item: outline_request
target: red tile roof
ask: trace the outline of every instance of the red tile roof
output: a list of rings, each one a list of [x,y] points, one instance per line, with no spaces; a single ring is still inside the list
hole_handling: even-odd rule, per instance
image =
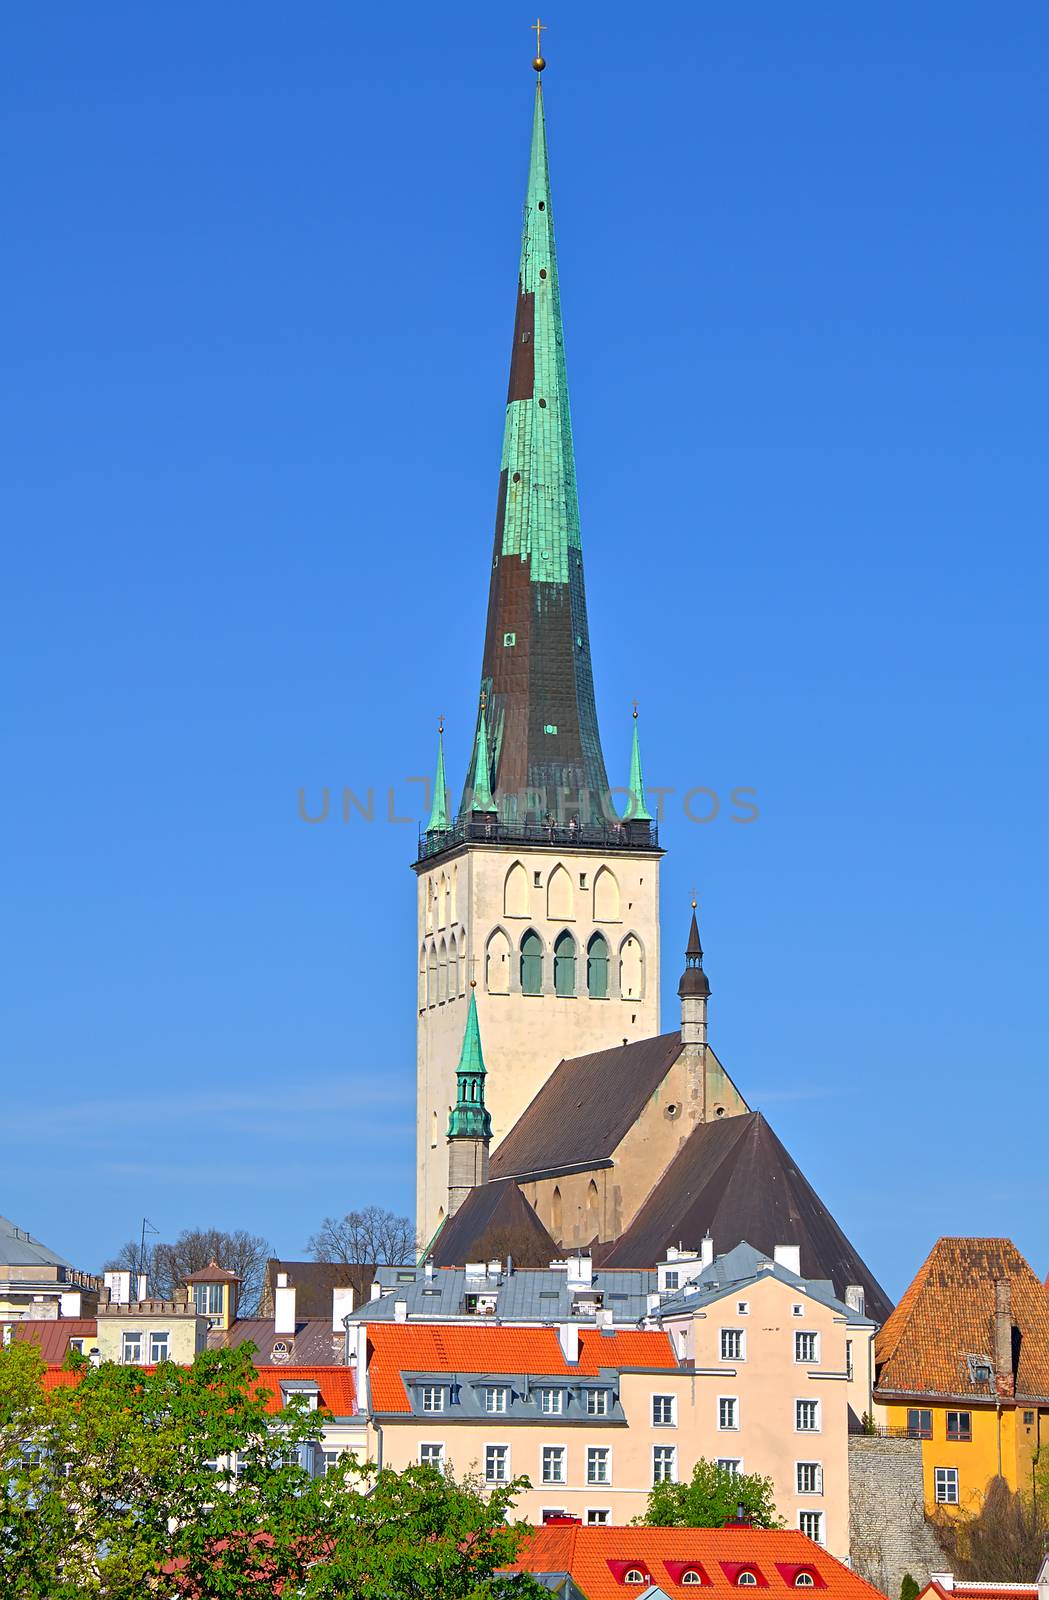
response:
[[[799,1569],[810,1571],[827,1600],[875,1600],[881,1593],[798,1531],[786,1530],[555,1526],[537,1529],[528,1539],[511,1571],[568,1572],[587,1600],[623,1600],[645,1587],[624,1584],[625,1572],[635,1567],[670,1597],[717,1596],[739,1600],[740,1591],[730,1575],[744,1566],[752,1569],[771,1600],[788,1593],[797,1600],[793,1579]],[[693,1565],[710,1580],[701,1586],[682,1584],[681,1577]]]
[[[97,1318],[60,1318],[56,1319],[29,1319],[0,1322],[0,1327],[12,1327],[12,1337],[36,1345],[45,1363],[61,1365],[68,1352],[70,1338],[82,1338],[87,1349],[97,1337]]]
[[[214,1282],[224,1283],[229,1282],[239,1282],[238,1274],[221,1268],[216,1261],[212,1260],[207,1266],[187,1276],[183,1281],[188,1284]]]
[[[995,1284],[1006,1279],[1011,1287],[1011,1319],[1020,1336],[1015,1341],[1015,1393],[1017,1397],[1049,1397],[1049,1294],[1011,1240],[999,1238],[940,1238],[875,1340],[878,1392],[932,1397],[938,1395],[995,1398],[986,1382],[975,1382],[966,1357],[973,1355],[995,1360]]]
[[[266,1410],[275,1415],[283,1409],[282,1382],[315,1382],[318,1389],[318,1409],[335,1417],[347,1417],[357,1413],[356,1390],[353,1370],[345,1367],[296,1367],[282,1365],[255,1369],[257,1387],[267,1391]],[[47,1390],[63,1387],[75,1387],[81,1379],[80,1372],[68,1372],[51,1365],[43,1375],[43,1387]],[[147,1373],[154,1373],[157,1368],[151,1366],[140,1369]]]
[[[579,1363],[567,1363],[555,1328],[515,1327],[477,1327],[449,1324],[369,1324],[369,1377],[373,1409],[382,1412],[409,1412],[410,1404],[400,1376],[401,1372],[516,1373],[537,1376],[595,1376],[601,1368],[645,1367],[676,1368],[678,1364],[667,1334],[661,1331],[620,1330],[608,1335],[594,1328],[580,1330]]]

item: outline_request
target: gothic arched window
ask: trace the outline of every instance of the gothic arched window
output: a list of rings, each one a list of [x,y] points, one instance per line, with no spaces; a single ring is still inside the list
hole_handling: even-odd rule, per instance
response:
[[[557,938],[554,945],[554,974],[556,995],[563,997],[574,997],[576,992],[576,945],[573,937],[566,929]]]
[[[543,990],[543,946],[539,935],[533,930],[529,930],[521,940],[520,975],[522,993],[529,995],[541,995]]]
[[[608,998],[609,958],[609,946],[603,935],[596,932],[589,942],[587,949],[587,989],[589,998]]]
[[[438,964],[436,947],[431,944],[427,959],[427,985],[426,1002],[427,1006],[434,1006],[437,1002],[438,976]]]
[[[487,943],[485,957],[485,977],[487,991],[491,994],[507,995],[510,991],[510,978],[512,949],[506,933],[501,929],[496,929],[491,935]]]

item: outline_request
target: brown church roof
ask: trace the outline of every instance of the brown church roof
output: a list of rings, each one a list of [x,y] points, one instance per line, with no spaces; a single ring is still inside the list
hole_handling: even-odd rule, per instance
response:
[[[771,1256],[777,1244],[800,1245],[802,1277],[830,1279],[839,1298],[851,1283],[864,1287],[866,1313],[882,1322],[893,1309],[887,1296],[761,1114],[756,1112],[715,1121],[695,1128],[639,1210],[630,1226],[602,1257],[602,1267],[654,1267],[672,1243],[698,1249],[705,1234],[710,1233],[720,1254],[744,1240]]]
[[[558,1255],[557,1245],[514,1181],[497,1179],[472,1189],[455,1214],[443,1224],[430,1253],[435,1267],[464,1266],[467,1261],[487,1260],[492,1257],[510,1254],[518,1265],[546,1265]]]
[[[1010,1357],[1016,1395],[1028,1398],[1049,1396],[1049,1295],[1023,1256],[1009,1239],[999,1238],[949,1237],[939,1239],[876,1339],[877,1386],[881,1392],[994,1398],[995,1384],[974,1378],[968,1358],[975,1355],[994,1366],[996,1282],[1009,1283]]]
[[[681,1051],[680,1032],[672,1032],[562,1061],[490,1159],[490,1176],[495,1179],[585,1165],[609,1159]]]

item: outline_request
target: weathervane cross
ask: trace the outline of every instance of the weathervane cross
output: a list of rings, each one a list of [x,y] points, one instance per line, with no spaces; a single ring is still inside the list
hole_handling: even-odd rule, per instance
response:
[[[537,40],[536,53],[537,59],[541,59],[542,55],[541,42],[541,31],[547,31],[547,25],[541,24],[541,20],[537,17],[537,22],[529,27],[537,33]]]

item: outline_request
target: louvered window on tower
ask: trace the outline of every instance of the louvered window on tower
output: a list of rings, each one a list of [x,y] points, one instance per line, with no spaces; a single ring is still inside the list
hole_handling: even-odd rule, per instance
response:
[[[576,990],[576,949],[575,940],[567,930],[560,934],[555,943],[554,951],[555,991],[559,997],[574,997]]]
[[[609,948],[602,934],[595,934],[589,942],[587,949],[587,989],[590,999],[606,999],[608,995]]]
[[[521,944],[520,976],[522,992],[527,995],[542,995],[543,979],[542,971],[543,959],[542,942],[537,933],[530,931],[524,935]]]

